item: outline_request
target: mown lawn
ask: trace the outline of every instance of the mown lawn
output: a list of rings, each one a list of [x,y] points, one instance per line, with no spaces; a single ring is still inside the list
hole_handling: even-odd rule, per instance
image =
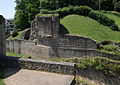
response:
[[[85,36],[89,37],[97,41],[98,42],[111,40],[112,41],[120,42],[120,32],[117,32],[112,30],[108,27],[102,25],[98,22],[88,17],[81,16],[77,15],[69,15],[65,17],[60,21],[63,26],[67,28],[70,33],[70,34],[74,34],[78,35]]]

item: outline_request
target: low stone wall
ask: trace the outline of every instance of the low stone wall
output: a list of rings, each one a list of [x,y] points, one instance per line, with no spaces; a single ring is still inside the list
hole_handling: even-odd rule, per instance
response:
[[[6,40],[6,45],[7,51],[13,52],[15,53],[27,55],[40,58],[66,58],[77,57],[92,56],[90,57],[101,56],[111,58],[117,59],[118,57],[120,60],[120,56],[119,55],[115,55],[103,52],[95,51],[97,50],[85,49],[74,48],[70,47],[71,48],[65,47],[52,47],[40,45],[37,45],[33,42],[23,40],[15,39],[13,40]]]
[[[28,41],[19,39],[12,39],[10,40],[6,40],[6,49],[7,51],[16,53],[25,55],[37,57],[42,58],[49,58],[49,47],[43,46],[39,46],[34,44],[36,43]]]
[[[37,44],[51,47],[63,47],[74,48],[89,49],[97,49],[97,43],[93,40],[89,38],[80,36],[68,35],[59,35],[55,38],[49,37],[39,38],[36,42]]]
[[[0,66],[7,67],[17,68],[24,69],[34,70],[41,71],[53,72],[63,74],[76,75],[82,77],[84,79],[86,79],[95,83],[100,83],[100,85],[119,85],[120,83],[120,78],[113,76],[112,76],[105,74],[101,71],[90,68],[84,68],[86,69],[79,68],[78,69],[74,63],[60,62],[51,61],[43,60],[35,60],[27,59],[19,58],[21,59],[14,57],[2,57],[4,58],[0,58]]]
[[[17,68],[25,69],[36,70],[41,71],[39,70],[44,71],[53,72],[63,74],[68,74],[72,75],[75,74],[74,66],[75,64],[74,63],[60,62],[51,61],[45,60],[38,60],[26,59],[14,57],[2,57],[4,58],[0,58],[0,66],[6,67]]]

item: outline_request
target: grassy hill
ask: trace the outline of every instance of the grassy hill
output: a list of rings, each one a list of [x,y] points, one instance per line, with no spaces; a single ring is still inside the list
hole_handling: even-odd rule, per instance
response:
[[[19,34],[15,37],[13,37],[11,36],[6,39],[20,39],[22,36],[22,32],[24,31],[21,31],[17,33]]]
[[[120,42],[120,32],[118,32],[114,31],[107,27],[99,24],[98,22],[88,17],[81,16],[77,15],[69,15],[67,16],[62,19],[61,20],[61,24],[65,27],[67,28],[70,33],[70,34],[74,34],[78,35],[85,36],[89,37],[97,41],[98,42],[103,41],[110,40],[118,42]],[[120,25],[119,23],[120,23],[119,21],[120,17],[119,19],[115,18],[116,19],[116,23]],[[116,17],[115,15],[114,17]]]
[[[108,17],[114,20],[120,29],[120,13],[119,13],[115,11],[108,11],[110,12],[103,11],[104,14]],[[102,11],[101,10],[101,12],[102,12]]]

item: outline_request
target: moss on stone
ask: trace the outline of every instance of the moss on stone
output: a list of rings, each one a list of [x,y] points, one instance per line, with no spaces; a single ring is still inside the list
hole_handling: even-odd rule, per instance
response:
[[[87,68],[91,67],[92,68],[96,70],[98,70],[102,71],[106,74],[108,74],[116,76],[120,76],[119,71],[120,73],[120,61],[110,59],[102,57],[85,57],[83,58],[71,58],[57,59],[51,59],[54,61],[62,61],[76,63],[77,67],[80,68],[84,69]]]

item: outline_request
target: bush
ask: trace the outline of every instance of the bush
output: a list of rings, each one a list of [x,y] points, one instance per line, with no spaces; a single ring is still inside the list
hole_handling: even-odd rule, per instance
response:
[[[116,52],[117,51],[117,47],[113,45],[104,45],[103,48],[104,49],[108,51]]]
[[[40,14],[54,14],[56,12],[54,11],[50,11],[46,9],[41,9],[40,12]]]
[[[73,7],[75,6],[68,6],[70,7],[65,7],[61,9],[56,10],[56,14],[57,12],[60,16],[62,18],[70,14],[76,14],[81,15],[88,16],[88,15],[92,10],[90,7],[86,6],[79,6],[81,7],[77,6]]]
[[[119,29],[117,25],[116,26],[115,21],[109,18],[105,15],[102,13],[96,11],[92,11],[89,13],[89,17],[96,20],[97,21],[101,24],[107,26],[108,26],[113,30],[118,31]]]
[[[12,35],[12,37],[16,37],[18,34],[18,32],[13,32]]]
[[[115,10],[119,12],[120,12],[120,1],[118,2],[114,5]]]

